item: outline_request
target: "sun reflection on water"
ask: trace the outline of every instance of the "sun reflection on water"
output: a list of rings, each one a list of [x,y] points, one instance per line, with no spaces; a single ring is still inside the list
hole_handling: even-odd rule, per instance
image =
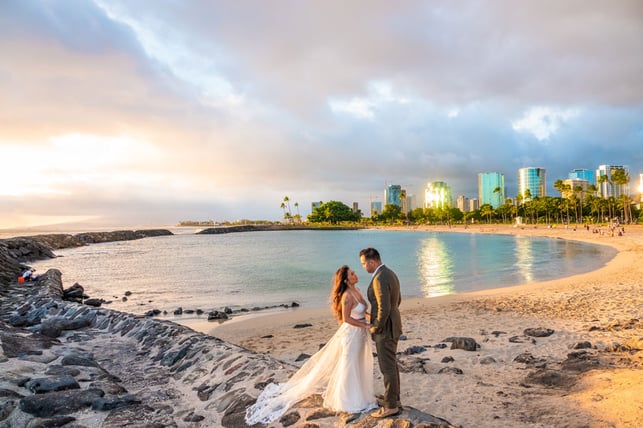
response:
[[[516,242],[515,249],[516,261],[515,265],[517,268],[517,274],[523,278],[525,282],[534,282],[533,269],[533,264],[534,258],[532,241],[523,237],[516,237],[515,244]]]
[[[421,282],[421,290],[424,297],[435,297],[454,293],[455,291],[453,284],[454,270],[453,256],[449,254],[445,241],[434,237],[428,239],[422,240],[418,253],[418,269]]]

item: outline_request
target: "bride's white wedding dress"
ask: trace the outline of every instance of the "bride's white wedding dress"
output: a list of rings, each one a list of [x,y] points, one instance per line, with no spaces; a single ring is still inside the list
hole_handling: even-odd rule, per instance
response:
[[[343,322],[331,339],[298,370],[285,384],[270,384],[262,391],[255,404],[246,410],[246,422],[250,425],[261,423],[267,424],[275,420],[285,413],[295,403],[315,393],[321,393],[324,400],[322,406],[334,410],[355,413],[375,408],[373,381],[373,359],[368,329],[359,328]],[[363,303],[358,303],[351,312],[351,318],[364,320],[366,308]]]

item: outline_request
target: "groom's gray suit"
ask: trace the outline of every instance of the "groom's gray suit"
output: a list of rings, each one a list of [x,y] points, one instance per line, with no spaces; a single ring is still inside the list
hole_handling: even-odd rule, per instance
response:
[[[402,333],[402,326],[399,308],[401,301],[400,285],[397,275],[384,265],[380,265],[373,276],[367,290],[368,299],[371,305],[371,331],[376,347],[379,365],[384,379],[385,390],[384,397],[384,406],[390,409],[400,407],[400,383],[396,355],[398,341]]]

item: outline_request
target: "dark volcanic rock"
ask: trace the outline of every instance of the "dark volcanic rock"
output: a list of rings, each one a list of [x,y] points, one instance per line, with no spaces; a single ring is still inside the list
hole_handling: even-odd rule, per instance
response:
[[[403,351],[403,354],[407,355],[411,355],[421,353],[426,351],[426,348],[423,346],[416,345],[411,347],[410,347]]]
[[[465,337],[449,337],[445,339],[444,338],[443,342],[451,342],[451,349],[462,349],[468,351],[476,351],[480,346],[473,338]]]
[[[59,342],[55,341],[51,338],[35,334],[28,336],[24,336],[16,334],[11,334],[11,330],[7,331],[10,327],[0,321],[0,339],[2,343],[2,349],[5,356],[10,358],[17,357],[22,357],[28,355],[41,355],[44,349],[48,349],[54,344]]]
[[[98,367],[97,363],[93,359],[86,357],[74,355],[69,355],[62,358],[61,363],[62,366],[72,366],[93,367]]]
[[[133,240],[141,239],[147,237],[161,236],[174,235],[169,230],[161,229],[157,229],[153,230],[138,230],[136,231],[126,230],[107,232],[91,232],[76,234],[75,236],[81,243],[88,244],[110,242]]]
[[[73,376],[63,374],[65,375],[52,376],[44,378],[39,378],[33,379],[26,383],[26,387],[32,392],[36,394],[41,394],[54,391],[58,391],[74,389],[80,389],[80,387]]]
[[[297,324],[292,328],[297,329],[311,327],[312,327],[312,324],[308,323],[300,323],[302,324]]]
[[[91,298],[84,300],[84,304],[95,307],[100,307],[105,301],[104,299],[96,298]]]
[[[20,409],[25,412],[40,417],[47,417],[68,414],[80,410],[90,406],[94,400],[104,395],[103,391],[95,389],[87,390],[71,390],[52,392],[45,394],[27,396],[20,400]]]
[[[140,404],[141,400],[131,395],[121,397],[101,398],[96,398],[92,403],[92,410],[103,411],[111,410],[127,406],[134,404]]]
[[[74,319],[70,319],[59,317],[48,319],[42,322],[41,334],[50,337],[59,337],[62,331],[67,330],[75,330],[87,327],[92,325],[96,318],[96,314],[91,312],[83,316]]]
[[[437,372],[440,374],[450,373],[452,374],[461,375],[465,372],[459,368],[455,367],[443,367]]]
[[[528,328],[523,331],[524,335],[534,337],[547,337],[553,334],[554,330],[547,328],[539,327],[537,328]]]
[[[597,368],[600,364],[599,358],[595,355],[589,352],[585,351],[577,351],[568,354],[566,360],[562,364],[562,368],[569,371],[582,372]]]

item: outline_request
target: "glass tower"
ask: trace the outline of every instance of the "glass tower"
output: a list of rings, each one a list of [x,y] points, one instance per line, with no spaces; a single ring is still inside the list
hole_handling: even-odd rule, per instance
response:
[[[530,200],[537,197],[546,197],[546,171],[544,168],[536,167],[526,167],[518,169],[518,195],[522,196],[523,202]]]
[[[596,185],[596,176],[595,171],[590,170],[586,169],[574,169],[568,173],[568,179],[573,180],[586,180],[591,184]]]
[[[382,212],[382,202],[380,201],[371,201],[370,204],[370,216],[373,217],[380,215]]]
[[[452,205],[452,200],[451,189],[445,182],[439,181],[428,183],[425,193],[425,201],[424,208],[450,208]]]
[[[389,185],[385,191],[385,205],[396,205],[402,207],[401,197],[400,196],[402,193],[402,189],[400,185]]]
[[[489,173],[478,173],[478,198],[480,202],[480,205],[489,204],[495,209],[504,203],[505,197],[504,175],[500,173],[491,172]]]

